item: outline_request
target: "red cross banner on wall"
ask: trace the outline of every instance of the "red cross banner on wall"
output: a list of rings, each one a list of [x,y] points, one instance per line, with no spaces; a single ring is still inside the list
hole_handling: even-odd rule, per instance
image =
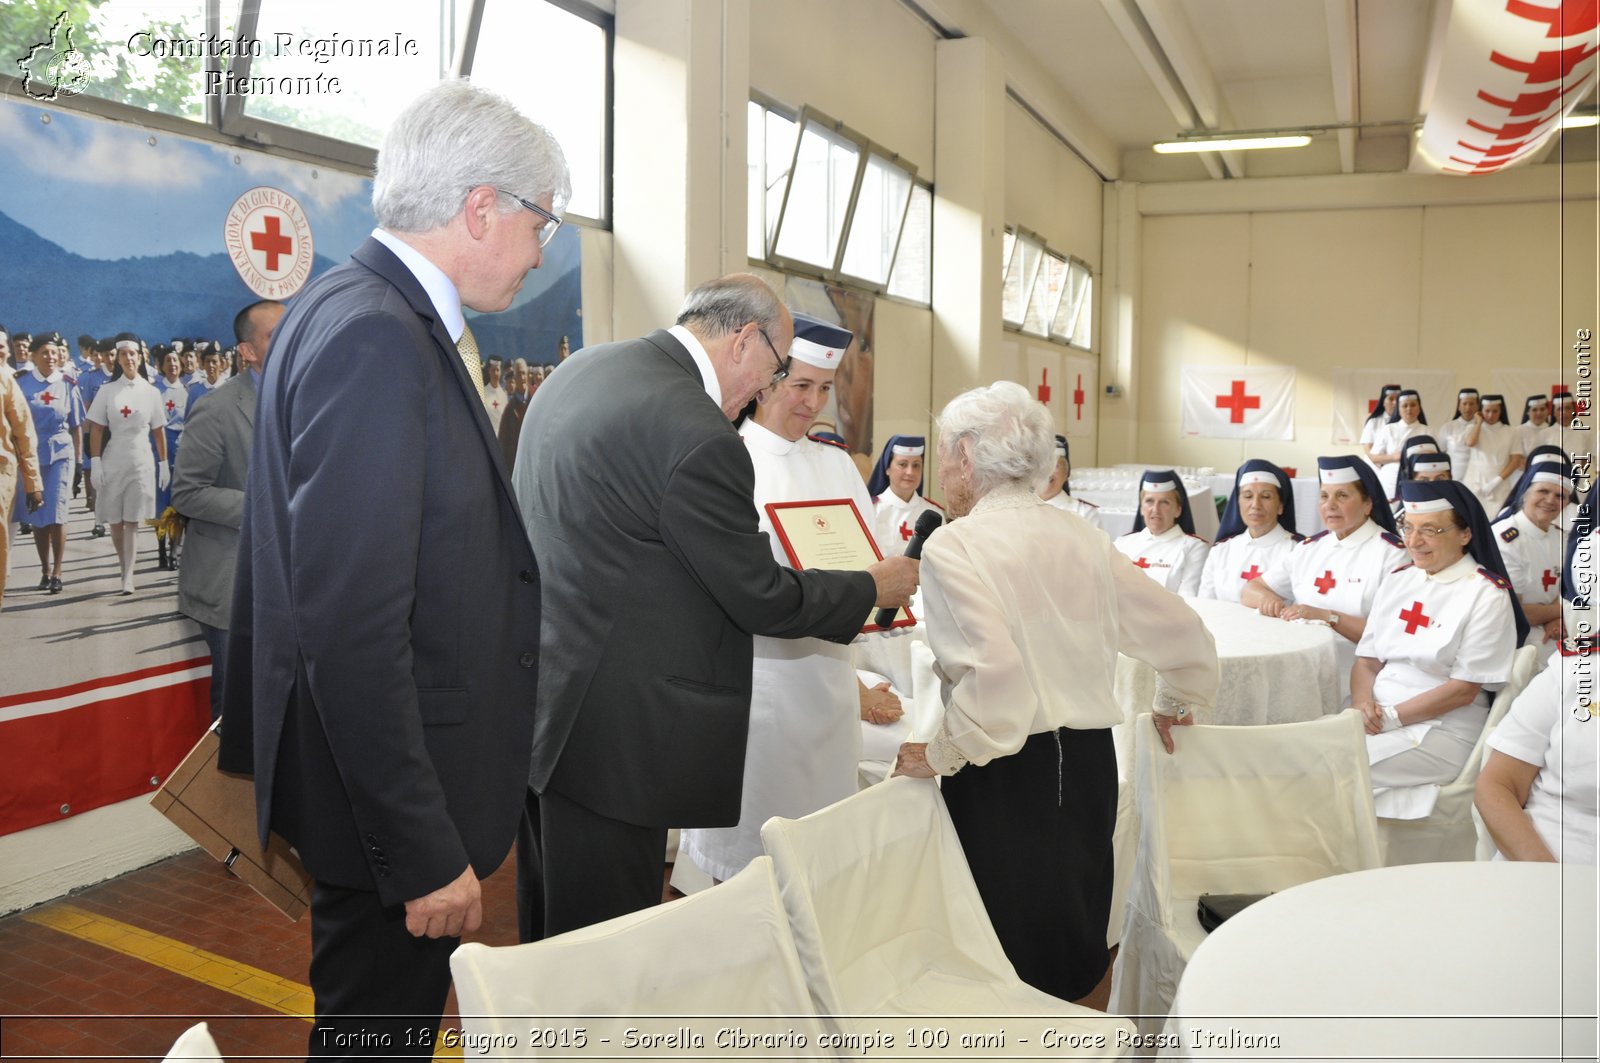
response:
[[[1294,370],[1280,367],[1234,366],[1192,366],[1183,368],[1181,381],[1183,434],[1190,437],[1244,439],[1287,440],[1294,437]]]
[[[262,298],[285,299],[297,292],[309,278],[313,264],[314,244],[310,223],[300,203],[290,193],[268,186],[257,186],[242,194],[229,209],[224,224],[224,244],[233,266],[249,289]]]

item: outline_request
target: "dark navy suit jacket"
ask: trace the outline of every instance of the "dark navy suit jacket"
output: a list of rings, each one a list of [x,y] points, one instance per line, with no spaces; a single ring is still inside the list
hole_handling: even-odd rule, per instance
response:
[[[312,876],[339,886],[375,890],[384,905],[405,902],[448,884],[471,863],[480,878],[495,870],[510,847],[523,806],[534,720],[540,609],[539,574],[484,407],[424,289],[387,247],[369,238],[348,262],[315,279],[295,300],[277,330],[260,389],[235,588],[223,722],[222,767],[255,775],[260,830],[274,829],[295,845]]]

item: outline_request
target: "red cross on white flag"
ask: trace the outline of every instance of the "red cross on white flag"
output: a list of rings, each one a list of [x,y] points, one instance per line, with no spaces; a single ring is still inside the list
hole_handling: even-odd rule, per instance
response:
[[[1294,437],[1295,370],[1289,368],[1247,365],[1243,366],[1185,366],[1181,372],[1182,433],[1188,437],[1272,440],[1288,440]]]

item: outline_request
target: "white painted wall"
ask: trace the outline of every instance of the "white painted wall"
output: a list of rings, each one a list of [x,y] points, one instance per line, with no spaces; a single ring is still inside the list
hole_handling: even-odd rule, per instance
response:
[[[193,841],[150,806],[149,797],[139,797],[76,815],[66,819],[0,837],[0,915],[23,909],[139,868],[196,847]]]

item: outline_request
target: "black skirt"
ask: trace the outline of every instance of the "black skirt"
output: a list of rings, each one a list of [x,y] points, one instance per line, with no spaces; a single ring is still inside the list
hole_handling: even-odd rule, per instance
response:
[[[942,781],[942,793],[975,881],[1003,949],[1023,981],[1062,1000],[1077,1000],[1091,993],[1109,966],[1106,940],[1113,883],[1113,839],[1118,791],[1115,753],[1110,730],[1061,730],[1031,735],[1019,752],[980,766],[970,765]]]

